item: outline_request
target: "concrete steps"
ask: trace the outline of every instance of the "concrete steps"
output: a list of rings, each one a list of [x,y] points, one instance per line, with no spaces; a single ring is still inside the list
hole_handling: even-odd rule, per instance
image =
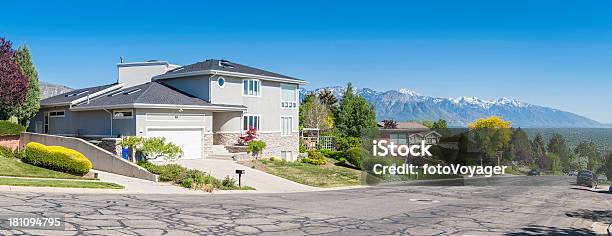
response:
[[[209,159],[228,160],[234,160],[234,156],[240,155],[244,155],[247,153],[231,153],[226,149],[224,145],[213,145],[212,148],[212,153],[206,158]]]

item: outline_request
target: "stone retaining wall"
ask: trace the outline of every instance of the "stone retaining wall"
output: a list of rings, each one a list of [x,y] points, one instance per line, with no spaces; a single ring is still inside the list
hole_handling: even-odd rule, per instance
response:
[[[3,146],[8,148],[12,150],[18,149],[19,147],[20,141],[19,143],[20,136],[18,135],[13,135],[9,136],[0,136],[0,146]]]

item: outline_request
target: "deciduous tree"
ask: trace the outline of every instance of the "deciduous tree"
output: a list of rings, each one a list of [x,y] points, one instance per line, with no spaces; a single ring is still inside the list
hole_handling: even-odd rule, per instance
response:
[[[484,155],[487,157],[492,157],[496,156],[498,151],[503,151],[504,147],[508,144],[511,138],[512,133],[511,128],[511,124],[509,121],[505,121],[499,117],[495,116],[490,117],[485,119],[479,119],[469,124],[468,127]]]
[[[302,125],[306,128],[317,128],[322,131],[326,131],[333,128],[333,119],[331,119],[331,114],[327,106],[323,104],[321,100],[315,97],[314,99],[311,99],[302,105],[301,109],[303,110],[302,115],[302,120],[303,118]]]
[[[15,108],[24,102],[28,89],[28,80],[15,60],[15,52],[12,48],[12,43],[4,38],[0,38],[0,120],[8,119],[14,112]]]
[[[578,144],[574,150],[574,152],[578,158],[587,160],[587,167],[586,165],[587,170],[596,171],[599,167],[601,164],[601,154],[598,152],[596,144],[592,142],[582,141],[582,142]]]
[[[19,123],[27,127],[30,119],[37,113],[40,107],[40,91],[38,78],[38,74],[35,67],[32,62],[30,50],[26,45],[22,45],[17,49],[16,54],[16,61],[19,66],[24,74],[28,79],[28,88],[25,100],[22,104],[15,109],[14,114],[17,118]]]
[[[442,119],[438,119],[438,120],[432,123],[431,128],[443,136],[447,137],[451,135],[451,132],[449,128],[448,130],[448,125],[446,120]]]

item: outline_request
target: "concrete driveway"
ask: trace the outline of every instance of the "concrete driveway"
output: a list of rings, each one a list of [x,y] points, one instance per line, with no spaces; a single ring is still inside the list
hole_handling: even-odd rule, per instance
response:
[[[217,178],[222,179],[228,176],[238,180],[237,174],[235,174],[235,170],[240,169],[245,170],[245,173],[242,177],[242,185],[247,185],[256,188],[256,191],[262,193],[284,193],[297,192],[318,191],[324,189],[309,186],[301,184],[282,178],[245,166],[238,164],[231,160],[207,159],[192,159],[190,160],[179,160],[178,164],[188,168],[201,170],[206,172]]]

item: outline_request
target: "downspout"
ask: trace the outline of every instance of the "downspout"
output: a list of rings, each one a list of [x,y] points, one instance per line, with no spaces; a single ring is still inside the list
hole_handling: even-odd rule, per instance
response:
[[[109,113],[110,117],[110,137],[113,137],[113,116],[112,112],[111,112],[106,109],[102,109],[105,111],[108,113]]]

